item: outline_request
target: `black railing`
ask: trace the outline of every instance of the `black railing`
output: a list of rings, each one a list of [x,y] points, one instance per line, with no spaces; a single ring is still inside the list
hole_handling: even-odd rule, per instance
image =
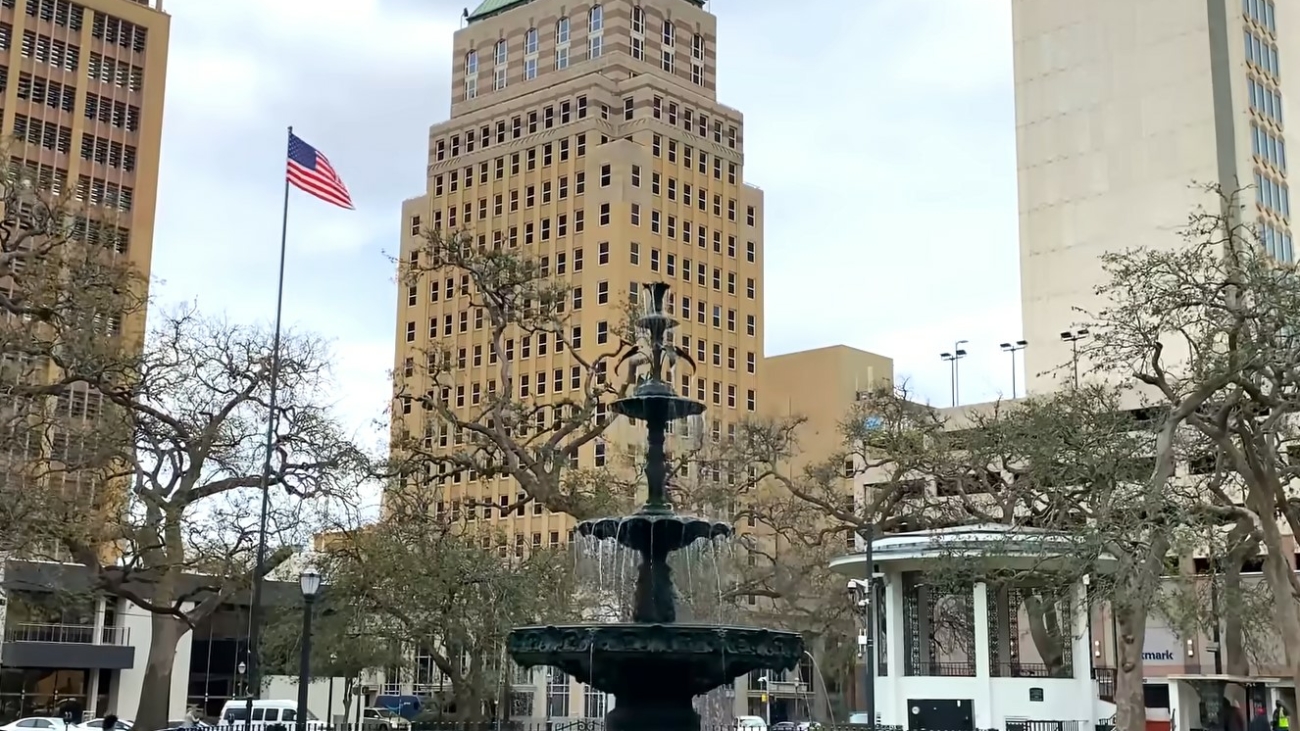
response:
[[[1046,664],[1034,663],[1007,662],[995,664],[991,669],[991,675],[995,677],[1048,679],[1053,678],[1073,678],[1073,667],[1065,666],[1054,668]]]
[[[908,675],[912,676],[945,677],[976,677],[975,664],[971,662],[922,662],[918,663],[910,663]]]
[[[577,718],[460,721],[450,720],[401,720],[393,721],[368,717],[359,725],[355,723],[335,723],[313,720],[306,724],[309,731],[605,731],[605,720]],[[1030,726],[1013,726],[1009,721],[1007,729],[973,729],[973,731],[1084,731],[1070,725],[1078,722],[1048,722],[1032,721]],[[297,727],[293,720],[254,721],[252,731],[296,731]],[[736,721],[701,724],[701,731],[759,731],[753,726]],[[866,724],[814,723],[811,727],[812,731],[862,731],[867,728]],[[940,727],[910,727],[876,724],[875,731],[972,731],[968,729],[948,729]],[[198,727],[198,731],[249,731],[243,723],[215,725],[206,724]],[[663,731],[660,725],[650,724],[645,731]],[[177,730],[194,731],[194,727],[177,726]],[[803,724],[809,722],[801,720],[792,723]]]
[[[1006,731],[1088,731],[1093,724],[1087,721],[1037,720],[1007,720],[1006,725]]]
[[[1098,697],[1104,700],[1111,701],[1115,698],[1117,682],[1117,672],[1115,668],[1101,667],[1094,667],[1092,670],[1092,677],[1098,684]]]

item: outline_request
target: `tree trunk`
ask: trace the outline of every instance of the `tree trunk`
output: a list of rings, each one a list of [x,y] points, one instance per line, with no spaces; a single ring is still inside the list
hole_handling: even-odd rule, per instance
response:
[[[154,613],[151,618],[151,634],[138,707],[134,715],[134,728],[140,731],[157,731],[168,728],[173,669],[177,645],[180,639],[188,630],[188,626],[177,617]]]
[[[1245,649],[1245,635],[1242,617],[1244,610],[1241,600],[1241,579],[1242,557],[1236,552],[1231,552],[1223,564],[1223,593],[1220,611],[1223,621],[1223,632],[1221,638],[1220,648],[1223,658],[1223,669],[1226,674],[1234,676],[1247,676],[1249,672],[1249,663]],[[1227,687],[1225,693],[1229,699],[1237,702],[1242,708],[1246,707],[1246,696],[1244,688],[1235,684]],[[1212,617],[1213,622],[1219,622],[1220,617]]]
[[[345,679],[344,685],[342,724],[345,728],[350,722],[351,716],[350,712],[353,695],[356,685],[360,680],[356,677],[349,677]]]
[[[1143,682],[1143,661],[1142,654],[1145,637],[1147,609],[1139,602],[1133,605],[1113,608],[1116,614],[1118,657],[1116,675],[1115,703],[1116,707],[1115,727],[1121,731],[1146,731],[1146,715]]]
[[[1042,660],[1048,671],[1049,677],[1058,677],[1066,669],[1064,660],[1065,656],[1059,612],[1059,605],[1050,598],[1046,600],[1034,595],[1030,594],[1024,597],[1024,603],[1029,621],[1030,636]]]
[[[1264,558],[1264,572],[1271,589],[1274,600],[1274,609],[1275,627],[1282,642],[1288,671],[1300,688],[1300,613],[1297,608],[1296,596],[1293,587],[1293,570],[1286,557],[1280,549],[1281,542],[1279,534],[1276,546],[1271,545],[1269,530],[1265,529],[1265,542],[1267,549]],[[1263,522],[1272,524],[1273,532],[1278,528],[1269,515]],[[1295,710],[1291,708],[1291,714],[1295,716]]]

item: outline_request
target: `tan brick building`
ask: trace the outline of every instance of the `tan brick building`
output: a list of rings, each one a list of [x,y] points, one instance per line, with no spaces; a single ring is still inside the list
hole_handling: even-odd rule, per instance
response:
[[[489,0],[469,14],[467,25],[455,34],[451,118],[430,130],[427,191],[403,204],[403,249],[409,253],[427,228],[467,232],[481,243],[529,254],[574,287],[571,337],[587,355],[610,349],[626,303],[644,283],[663,280],[674,285],[669,309],[682,323],[677,335],[700,365],[696,372],[680,371],[678,389],[706,403],[717,431],[729,418],[758,410],[759,363],[762,357],[762,191],[743,180],[743,116],[716,101],[716,20],[694,0],[627,0],[574,4],[551,0]],[[454,282],[424,281],[399,293],[396,368],[436,343],[465,353],[470,367],[457,373],[467,392],[484,391],[498,368],[488,362],[489,338]],[[541,400],[571,390],[574,364],[568,354],[519,337],[515,355],[518,396]],[[518,544],[563,542],[573,521],[535,507],[520,514],[486,516]],[[444,500],[514,501],[516,488],[504,481],[448,485]],[[580,455],[583,466],[601,463],[617,441],[636,438],[618,429]]]

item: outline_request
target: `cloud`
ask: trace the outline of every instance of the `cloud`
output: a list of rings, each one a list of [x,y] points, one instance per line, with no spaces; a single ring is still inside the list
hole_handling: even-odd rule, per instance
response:
[[[842,342],[889,356],[937,404],[948,401],[947,368],[936,356],[956,339],[969,339],[971,355],[961,364],[963,401],[986,400],[1009,390],[1009,365],[996,343],[1019,337],[1018,263],[1010,20],[1004,0],[740,2],[718,0],[720,101],[745,112],[747,179],[766,190],[766,344],[771,353]],[[450,95],[451,41],[465,0],[167,0],[173,25],[154,274],[164,282],[155,291],[162,303],[189,300],[242,321],[268,321],[273,317],[287,125],[328,156],[353,193],[358,211],[343,211],[295,192],[291,203],[285,313],[287,324],[324,333],[336,341],[339,406],[356,429],[369,429],[386,405],[397,299],[389,253],[396,250],[401,201],[423,191],[428,126],[447,118]]]

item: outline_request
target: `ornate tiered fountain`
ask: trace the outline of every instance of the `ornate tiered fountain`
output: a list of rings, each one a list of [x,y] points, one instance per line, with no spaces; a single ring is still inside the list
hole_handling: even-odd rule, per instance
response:
[[[674,513],[666,491],[667,465],[664,448],[667,423],[701,414],[705,405],[676,394],[668,381],[673,363],[690,357],[668,338],[677,323],[663,311],[668,285],[662,282],[647,285],[649,311],[636,322],[642,341],[632,361],[646,372],[639,375],[632,395],[614,402],[614,412],[647,423],[648,441],[645,470],[649,498],[634,515],[581,522],[577,527],[578,534],[616,542],[640,554],[631,623],[522,627],[509,635],[508,649],[515,662],[524,667],[551,665],[616,699],[606,721],[611,731],[696,731],[701,720],[693,707],[693,699],[754,670],[788,670],[794,668],[805,651],[802,639],[797,633],[745,627],[676,623],[676,600],[668,555],[701,539],[710,540],[731,535],[730,525]]]

